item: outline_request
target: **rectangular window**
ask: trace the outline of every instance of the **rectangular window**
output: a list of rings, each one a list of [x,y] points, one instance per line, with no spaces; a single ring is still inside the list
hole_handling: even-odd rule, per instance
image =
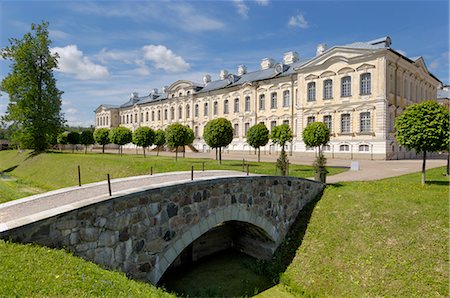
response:
[[[315,82],[309,82],[307,86],[307,101],[315,101],[316,97],[316,87]]]
[[[333,125],[332,120],[332,116],[330,115],[326,115],[323,117],[323,121],[326,125],[330,131],[331,133],[332,131],[332,127]]]
[[[178,114],[178,118],[181,119],[182,117],[182,109],[183,108],[179,107]]]
[[[369,145],[365,144],[361,144],[363,145],[359,145],[359,151],[362,152],[369,152]]]
[[[246,136],[248,131],[250,127],[250,122],[249,124],[248,122],[244,124],[244,135]]]
[[[371,94],[371,74],[369,73],[365,73],[360,75],[360,94],[363,95],[367,95]]]
[[[186,113],[186,118],[190,118],[190,107],[188,104],[185,109]]]
[[[348,114],[342,114],[341,117],[341,133],[350,133],[350,114],[346,113]]]
[[[147,110],[146,115],[146,122],[150,121],[149,120],[149,114]]]
[[[229,112],[229,102],[230,101],[226,100],[224,102],[224,114],[228,114]]]
[[[158,121],[162,120],[161,119],[161,110],[158,110]]]
[[[209,113],[208,108],[208,103],[205,103],[204,106],[204,116],[208,116]]]
[[[259,97],[259,110],[265,110],[265,95],[263,94],[262,93]]]
[[[341,79],[341,97],[347,97],[351,96],[351,78],[350,76],[346,76]]]
[[[151,113],[151,121],[154,121],[155,119],[155,113],[153,110]]]
[[[289,127],[289,120],[283,120],[283,124],[282,122],[283,125],[288,125]]]
[[[234,113],[239,113],[239,98],[235,98],[234,101]]]
[[[251,110],[251,105],[250,96],[246,96],[245,99],[245,112],[250,112]]]
[[[270,128],[271,132],[273,129],[277,124],[277,122],[275,121],[271,121]]]
[[[363,112],[361,113],[360,114],[360,132],[370,132],[371,130],[371,117],[370,112]]]
[[[277,92],[276,94],[275,92],[271,94],[271,109],[276,109],[277,107]]]
[[[198,117],[199,115],[199,106],[197,103],[195,106],[195,110],[194,111],[195,117]]]
[[[308,116],[307,119],[307,125],[311,123],[315,122],[315,116]]]
[[[233,136],[236,137],[240,136],[239,135],[239,124],[234,124]]]
[[[145,121],[144,120],[143,112],[141,112],[140,121],[141,122]]]
[[[216,100],[213,104],[213,114],[216,115],[218,114],[218,103]]]
[[[330,79],[328,79],[324,81],[324,85],[323,98],[326,99],[332,99],[332,80]]]
[[[290,92],[289,90],[285,90],[284,92],[283,90],[283,107],[289,107],[290,105]]]

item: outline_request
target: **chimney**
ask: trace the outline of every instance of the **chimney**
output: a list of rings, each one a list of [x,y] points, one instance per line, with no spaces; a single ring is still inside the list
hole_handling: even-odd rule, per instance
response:
[[[241,76],[247,73],[247,69],[245,65],[240,65],[238,66],[238,70],[237,72],[238,76]]]
[[[293,51],[289,51],[289,52],[284,53],[283,58],[283,63],[288,65],[297,62],[299,59],[299,54],[297,52]]]
[[[211,76],[209,74],[205,74],[207,75],[204,75],[203,79],[203,83],[206,85],[211,82]]]
[[[261,65],[261,70],[263,70],[273,67],[275,63],[275,60],[271,58],[264,58],[261,60],[260,67]]]
[[[316,53],[316,57],[321,55],[326,51],[327,47],[327,45],[325,44],[318,44],[317,47]]]
[[[228,71],[226,70],[221,70],[220,73],[220,80],[224,80],[227,76],[228,75]]]
[[[138,92],[132,92],[130,98],[133,99],[140,97],[139,96]]]

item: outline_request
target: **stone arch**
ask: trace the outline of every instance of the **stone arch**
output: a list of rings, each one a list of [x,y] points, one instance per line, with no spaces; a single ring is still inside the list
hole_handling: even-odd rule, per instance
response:
[[[164,251],[160,253],[154,268],[149,274],[149,278],[152,284],[157,284],[163,275],[182,251],[202,235],[206,233],[214,227],[222,223],[232,221],[238,221],[251,224],[259,228],[266,233],[266,236],[275,243],[279,243],[280,239],[280,235],[276,226],[262,216],[260,216],[254,212],[240,208],[235,204],[222,208],[218,210],[191,227],[181,235]]]

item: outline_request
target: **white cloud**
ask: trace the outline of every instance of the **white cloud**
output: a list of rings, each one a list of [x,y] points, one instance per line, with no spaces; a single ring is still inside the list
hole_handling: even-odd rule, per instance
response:
[[[153,62],[156,68],[163,69],[171,73],[187,71],[191,67],[182,57],[175,54],[169,49],[162,45],[147,45],[142,48],[144,53],[144,59]]]
[[[263,6],[267,6],[269,4],[269,0],[256,0],[256,3],[259,5]]]
[[[70,36],[69,35],[69,34],[63,31],[57,30],[53,30],[49,29],[49,32],[50,38],[55,39],[65,39]]]
[[[237,10],[237,12],[243,19],[247,19],[248,18],[248,14],[249,8],[244,2],[243,0],[233,0],[233,3]]]
[[[290,27],[298,27],[302,29],[305,29],[309,27],[309,25],[307,21],[302,13],[299,13],[295,16],[291,16],[289,20],[288,25]]]
[[[73,115],[78,113],[78,110],[74,108],[69,108],[63,111],[65,112],[63,113]]]
[[[57,71],[65,74],[74,75],[78,79],[84,80],[101,78],[105,77],[109,75],[108,69],[105,67],[94,63],[78,49],[76,45],[69,45],[65,47],[57,47],[51,48],[51,53],[58,53],[59,56],[58,61],[58,67]]]

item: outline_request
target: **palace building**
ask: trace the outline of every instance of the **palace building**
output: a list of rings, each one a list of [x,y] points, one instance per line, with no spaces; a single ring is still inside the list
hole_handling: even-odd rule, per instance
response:
[[[227,150],[250,151],[251,147],[246,142],[246,132],[254,124],[263,123],[270,129],[276,125],[287,124],[291,127],[294,137],[287,150],[299,155],[315,155],[314,148],[307,148],[302,141],[302,132],[309,122],[320,121],[325,122],[331,130],[331,139],[325,150],[326,156],[335,158],[382,159],[414,158],[416,153],[407,151],[396,143],[394,132],[395,119],[407,106],[424,100],[436,99],[441,81],[429,72],[422,57],[410,58],[391,48],[391,38],[384,37],[375,40],[331,47],[321,44],[317,47],[316,56],[309,59],[302,59],[296,51],[284,53],[281,63],[269,58],[261,59],[259,71],[248,71],[244,65],[240,65],[235,74],[222,69],[217,80],[212,80],[210,75],[205,75],[201,84],[180,79],[159,92],[156,88],[143,97],[134,92],[128,101],[120,106],[100,105],[95,111],[97,128],[124,126],[133,130],[141,126],[148,126],[154,129],[164,129],[169,125],[176,122],[186,125],[193,129],[196,137],[193,145],[200,151],[210,150],[202,137],[204,127],[208,121],[220,117],[230,120],[234,129],[234,138]],[[262,150],[268,152],[279,151],[270,141]]]

